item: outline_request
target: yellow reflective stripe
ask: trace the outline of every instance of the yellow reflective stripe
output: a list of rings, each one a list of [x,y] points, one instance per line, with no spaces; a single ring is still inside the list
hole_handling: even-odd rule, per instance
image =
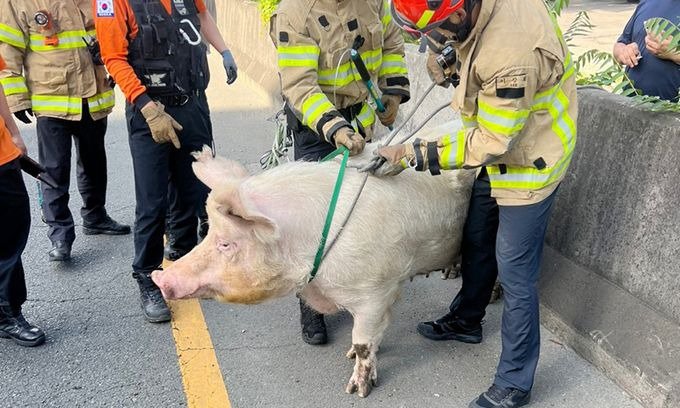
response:
[[[545,187],[555,182],[561,177],[568,167],[572,156],[571,151],[569,154],[565,154],[555,166],[539,170],[532,167],[522,167],[506,166],[506,174],[501,174],[498,166],[487,166],[487,170],[490,178],[490,184],[492,188],[518,189],[529,190],[537,190]]]
[[[355,126],[355,130],[358,131],[358,127],[355,125],[357,120],[365,130],[374,124],[375,120],[375,114],[373,109],[368,103],[364,102],[360,111],[353,121]]]
[[[512,110],[500,109],[480,100],[478,103],[478,113],[477,120],[480,125],[492,131],[509,137],[513,136],[521,131],[529,115],[530,110]]]
[[[57,34],[58,44],[54,46],[50,45],[45,45],[45,36],[37,34],[30,34],[30,48],[34,51],[49,51],[85,48],[86,44],[83,38],[89,35],[85,30],[74,30],[72,31],[65,31]]]
[[[396,54],[388,54],[383,56],[382,62],[379,74],[379,76],[390,75],[407,75],[408,72],[404,58],[400,55]]]
[[[420,29],[428,25],[429,21],[430,21],[434,14],[434,10],[425,10],[418,21],[416,22],[416,26],[419,30]]]
[[[92,97],[88,98],[88,107],[90,112],[97,112],[105,110],[110,108],[115,105],[115,95],[113,90],[98,94]]]
[[[36,112],[56,112],[68,114],[78,114],[82,113],[82,98],[63,96],[39,95],[32,95],[31,99],[32,101],[32,109]]]
[[[381,19],[383,27],[383,33],[385,32],[387,27],[392,20],[390,4],[387,0],[383,2],[383,11],[384,15]]]
[[[0,23],[0,42],[4,42],[16,47],[23,49],[25,49],[26,45],[26,40],[24,34],[19,30],[13,27]]]
[[[278,67],[307,67],[317,69],[318,67],[319,47],[306,45],[304,46],[281,46],[277,47],[278,57]]]
[[[312,127],[321,116],[327,111],[334,108],[334,106],[323,93],[315,93],[305,100],[302,105],[303,120],[302,121],[305,126]]]
[[[347,85],[355,81],[360,81],[361,77],[354,68],[352,62],[348,61],[335,68],[319,70],[317,80],[319,85],[327,86],[342,87]],[[382,63],[382,52],[381,48],[376,50],[371,50],[361,53],[361,56],[367,68],[370,72],[376,72]]]
[[[458,169],[463,166],[465,159],[465,130],[460,130],[455,134],[455,139],[449,134],[445,135],[440,142],[440,147],[443,147],[439,157],[439,162],[440,168],[445,170]]]
[[[0,85],[2,85],[5,95],[8,96],[16,94],[27,93],[28,89],[25,81],[23,77],[9,77],[0,79]]]
[[[464,128],[471,128],[478,127],[477,116],[478,115],[469,116],[461,115],[462,122]]]

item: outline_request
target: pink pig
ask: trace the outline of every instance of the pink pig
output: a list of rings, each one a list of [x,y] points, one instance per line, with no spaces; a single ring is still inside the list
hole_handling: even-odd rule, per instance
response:
[[[450,267],[459,253],[474,171],[458,171],[435,177],[408,170],[395,177],[381,178],[370,176],[345,228],[321,264],[315,279],[308,283],[339,166],[337,162],[314,163],[294,162],[252,176],[239,164],[219,157],[213,158],[209,149],[203,148],[193,166],[196,176],[212,189],[207,201],[210,230],[203,242],[164,271],[156,271],[151,275],[166,299],[213,298],[219,301],[252,304],[296,292],[311,306],[325,314],[346,310],[353,315],[352,345],[346,356],[355,359],[354,370],[345,391],[366,397],[377,380],[377,351],[390,319],[390,310],[400,291],[402,282],[415,275]],[[328,242],[337,236],[340,224],[347,214],[364,176],[353,168],[347,168]]]

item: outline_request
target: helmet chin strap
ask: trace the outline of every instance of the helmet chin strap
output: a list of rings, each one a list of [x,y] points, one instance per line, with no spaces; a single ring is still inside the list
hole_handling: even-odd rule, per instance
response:
[[[481,0],[465,0],[463,7],[466,13],[465,19],[459,24],[454,24],[448,19],[443,22],[439,27],[453,33],[453,36],[449,39],[455,42],[460,43],[466,40],[472,30],[472,13],[474,8]]]

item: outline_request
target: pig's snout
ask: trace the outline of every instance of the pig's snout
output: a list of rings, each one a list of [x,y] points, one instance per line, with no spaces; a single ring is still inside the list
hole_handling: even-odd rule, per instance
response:
[[[198,291],[199,287],[192,277],[179,275],[173,272],[171,268],[163,271],[159,270],[152,272],[151,277],[153,281],[159,288],[164,298],[168,300],[182,299],[191,297]]]
[[[165,299],[173,299],[173,295],[172,291],[168,285],[167,287],[167,280],[166,278],[167,274],[157,270],[152,272],[151,277],[152,281],[158,286],[162,294]]]

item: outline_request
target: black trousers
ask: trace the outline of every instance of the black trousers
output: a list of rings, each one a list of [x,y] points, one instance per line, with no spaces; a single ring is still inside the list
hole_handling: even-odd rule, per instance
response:
[[[57,183],[57,188],[52,188],[41,182],[43,197],[43,211],[46,222],[49,226],[48,236],[52,242],[65,241],[72,243],[75,239],[74,220],[68,206],[70,182],[72,137],[76,147],[77,163],[77,185],[83,201],[81,216],[85,223],[96,223],[106,216],[105,208],[107,180],[107,168],[104,138],[107,127],[107,118],[96,121],[91,119],[86,99],[83,104],[83,118],[79,121],[72,121],[48,117],[38,117],[37,122],[37,132],[40,163],[46,168],[47,172]]]
[[[19,309],[27,297],[24,273],[21,256],[27,242],[30,228],[30,216],[29,199],[22,176],[18,160],[14,160],[6,164],[0,166],[0,215],[2,216],[3,230],[0,234],[0,306],[10,306],[14,309]]]
[[[495,198],[491,197],[491,191],[489,178],[484,168],[474,182],[467,218],[463,230],[461,271],[462,279],[462,287],[450,305],[450,310],[463,322],[473,325],[478,324],[485,315],[485,309],[489,302],[494,285],[498,275],[498,269],[496,257],[496,240],[499,221],[499,210]]]
[[[176,212],[179,218],[186,221],[185,226],[174,231],[175,241],[180,248],[191,249],[197,244],[198,216],[202,213],[209,189],[194,175],[191,165],[194,160],[190,153],[201,149],[205,145],[212,146],[212,131],[207,101],[204,93],[192,96],[183,106],[165,106],[166,112],[182,125],[184,130],[178,133],[181,145],[178,151],[171,143],[159,144],[154,142],[149,128],[139,109],[128,103],[125,108],[129,135],[129,142],[133,161],[136,199],[136,206],[134,235],[135,257],[132,265],[134,272],[147,274],[161,266],[163,256],[163,235],[165,231],[165,221],[168,208],[168,185],[171,184],[176,190]]]

